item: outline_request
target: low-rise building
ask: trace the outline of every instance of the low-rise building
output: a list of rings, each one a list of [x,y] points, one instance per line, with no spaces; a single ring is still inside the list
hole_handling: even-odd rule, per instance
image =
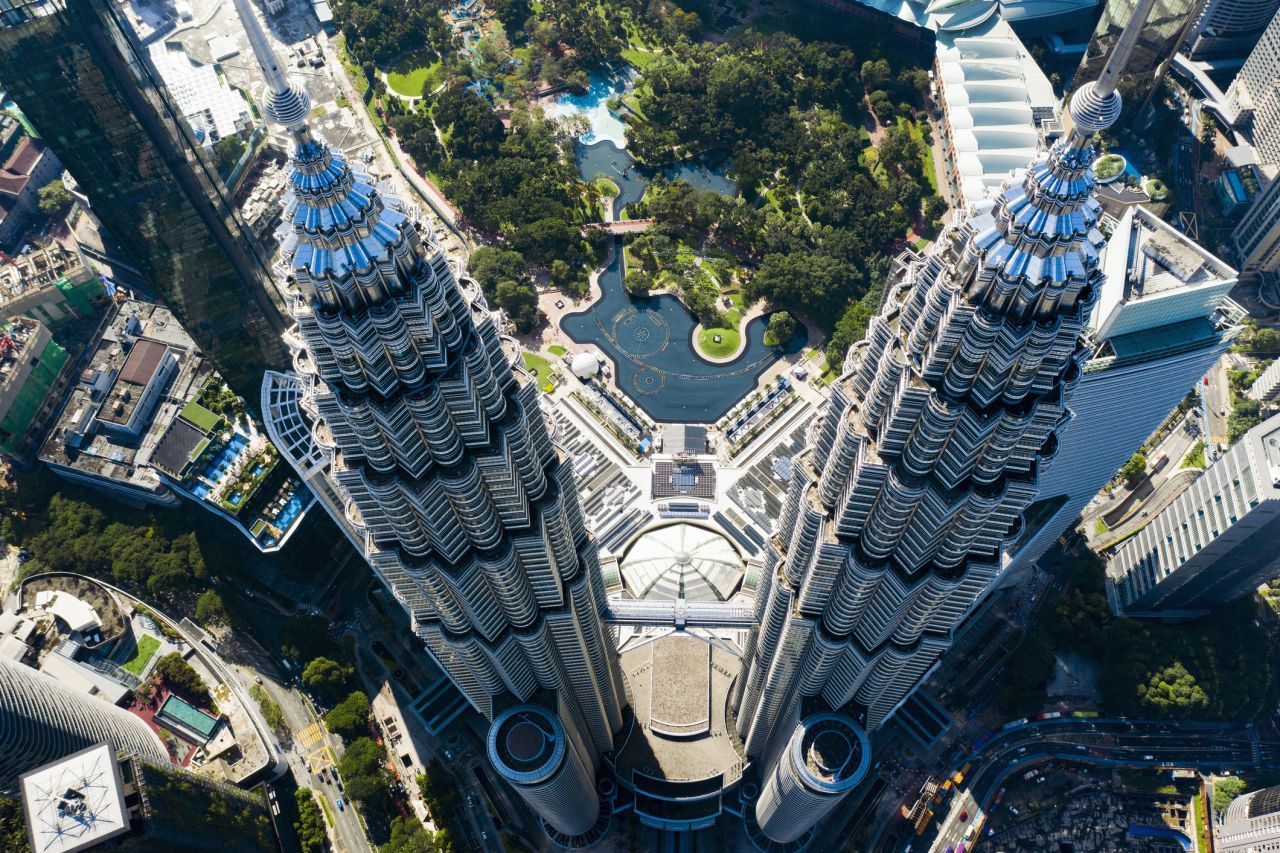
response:
[[[95,315],[105,306],[107,301],[103,283],[97,272],[88,265],[77,247],[53,241],[13,257],[0,254],[0,317],[23,315],[53,327]]]
[[[1113,610],[1124,615],[1175,618],[1201,615],[1210,608],[1240,598],[1280,574],[1280,462],[1280,416],[1273,417],[1249,431],[1230,450],[1210,466],[1190,488],[1159,513],[1138,534],[1119,547],[1107,567],[1107,591]]]
[[[56,156],[44,143],[30,136],[25,136],[15,147],[0,169],[0,246],[7,246],[17,239],[21,230],[38,210],[38,191],[61,173],[62,167]]]
[[[17,463],[25,462],[43,437],[71,375],[71,365],[68,352],[54,339],[48,327],[36,320],[20,317],[0,324],[0,456]]]
[[[168,309],[140,300],[126,300],[114,311],[43,447],[39,457],[62,477],[103,490],[126,502],[174,507],[183,496],[234,524],[264,552],[281,548],[311,506],[312,498],[305,486],[278,463],[278,452],[242,410],[227,416],[200,403],[231,394]]]

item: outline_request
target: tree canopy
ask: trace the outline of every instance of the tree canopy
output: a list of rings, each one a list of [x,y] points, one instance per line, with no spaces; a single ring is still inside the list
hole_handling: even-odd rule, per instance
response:
[[[386,758],[386,748],[366,736],[355,739],[347,746],[337,766],[344,782],[346,794],[364,806],[367,820],[373,813],[384,813],[391,800],[389,785],[391,775],[385,766]]]
[[[312,791],[304,787],[296,789],[295,794],[299,819],[294,825],[303,853],[324,853],[329,847],[327,833],[322,814]]]
[[[329,729],[340,735],[346,740],[352,740],[369,732],[369,700],[363,692],[353,691],[346,698],[329,710],[325,717],[325,721]]]
[[[39,210],[47,216],[58,216],[72,204],[74,198],[60,177],[53,180],[40,189],[37,194]]]
[[[355,675],[354,668],[349,664],[345,664],[322,656],[312,659],[305,667],[301,675],[302,682],[316,691],[327,699],[335,700],[344,695],[354,680]]]
[[[201,593],[197,599],[195,613],[197,621],[207,626],[226,626],[229,622],[229,616],[221,596],[214,589],[208,589]]]
[[[181,653],[174,651],[158,659],[153,669],[153,673],[162,679],[166,686],[199,703],[207,705],[211,700],[207,685],[197,672],[183,657]]]

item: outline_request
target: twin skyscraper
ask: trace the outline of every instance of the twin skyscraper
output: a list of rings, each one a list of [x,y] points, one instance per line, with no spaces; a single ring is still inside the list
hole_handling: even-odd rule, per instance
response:
[[[864,341],[854,346],[798,461],[778,529],[769,544],[752,627],[729,700],[730,718],[760,786],[746,819],[776,843],[800,839],[866,775],[871,754],[865,730],[877,728],[948,648],[952,631],[1000,571],[1001,545],[1016,537],[1069,414],[1067,404],[1089,354],[1081,339],[1102,284],[1090,137],[1114,121],[1121,107],[1114,83],[1128,49],[1124,37],[1099,81],[1079,89],[1069,107],[1074,128],[997,195],[977,204],[890,290]],[[588,837],[608,821],[596,778],[631,718],[595,544],[579,506],[572,467],[553,443],[533,379],[518,367],[519,349],[501,335],[482,297],[375,183],[307,130],[308,96],[287,82],[247,0],[235,0],[268,83],[267,115],[293,136],[292,179],[284,216],[295,238],[285,256],[293,374],[268,373],[262,405],[272,437],[413,618],[417,634],[478,711],[490,719],[489,759],[559,838]],[[851,707],[865,712],[865,727],[849,717]]]

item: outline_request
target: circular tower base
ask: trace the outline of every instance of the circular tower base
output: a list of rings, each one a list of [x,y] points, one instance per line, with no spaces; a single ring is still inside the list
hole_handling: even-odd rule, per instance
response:
[[[775,842],[763,833],[756,820],[754,807],[748,805],[743,810],[743,818],[746,834],[756,849],[762,853],[800,853],[808,849],[814,838],[813,829],[808,830],[797,840],[786,843]]]
[[[609,807],[605,806],[600,809],[600,814],[596,822],[590,829],[583,833],[571,836],[559,832],[543,820],[542,825],[544,832],[554,845],[563,849],[576,850],[589,848],[598,843],[608,832],[610,827],[612,814]]]

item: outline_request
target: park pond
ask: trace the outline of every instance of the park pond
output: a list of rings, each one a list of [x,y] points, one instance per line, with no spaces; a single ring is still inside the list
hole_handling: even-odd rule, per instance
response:
[[[772,348],[764,344],[767,316],[754,318],[742,331],[745,343],[742,352],[729,363],[711,363],[697,354],[692,343],[697,320],[675,295],[631,296],[624,290],[625,257],[615,238],[608,263],[598,276],[602,296],[583,311],[562,318],[561,329],[575,342],[597,346],[615,365],[617,386],[656,421],[703,423],[715,421],[755,387],[759,376],[781,357],[799,352],[807,341],[807,330],[800,324],[789,342]],[[625,123],[607,106],[610,98],[624,96],[633,84],[635,73],[628,71],[610,76],[594,75],[587,94],[559,96],[546,111],[554,117],[584,116],[590,128],[576,142],[576,160],[581,177],[588,183],[603,175],[619,187],[614,214],[642,198],[655,172],[639,165],[626,150]],[[666,177],[729,196],[736,194],[736,185],[724,172],[695,164],[683,164],[664,171]]]

